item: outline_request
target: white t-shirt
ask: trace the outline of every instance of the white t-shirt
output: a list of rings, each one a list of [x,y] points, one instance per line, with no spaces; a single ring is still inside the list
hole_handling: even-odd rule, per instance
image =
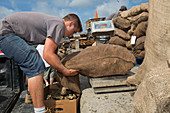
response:
[[[38,51],[44,62],[46,68],[50,66],[43,58],[42,56],[43,56],[44,45],[39,44],[36,48]]]

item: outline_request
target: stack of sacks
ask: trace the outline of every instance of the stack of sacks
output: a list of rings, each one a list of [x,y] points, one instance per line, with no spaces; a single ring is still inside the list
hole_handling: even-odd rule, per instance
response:
[[[119,16],[113,20],[113,22],[115,26],[115,36],[110,38],[109,43],[109,44],[113,44],[118,45],[125,47],[130,50],[132,51],[136,58],[144,58],[145,53],[144,44],[146,36],[146,33],[148,21],[148,7],[149,7],[148,3],[143,3],[143,4],[135,6],[134,6],[130,9],[121,13],[120,16]],[[134,45],[131,44],[131,38],[132,36],[136,36],[136,40]]]

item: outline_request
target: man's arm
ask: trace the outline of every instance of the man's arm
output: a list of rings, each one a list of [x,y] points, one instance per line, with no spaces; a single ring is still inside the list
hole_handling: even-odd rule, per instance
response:
[[[58,57],[55,53],[55,51],[57,48],[58,47],[56,43],[49,37],[48,37],[45,42],[44,50],[43,53],[43,57],[45,61],[46,59],[46,62],[56,69],[58,71],[62,73],[63,75],[68,76],[73,76],[78,74],[78,70],[69,69],[65,68],[61,62],[60,61]]]
[[[114,18],[115,13],[113,13],[105,20],[112,20],[113,16]]]
[[[119,16],[119,12],[115,12],[117,13],[113,13],[105,20],[112,20]]]

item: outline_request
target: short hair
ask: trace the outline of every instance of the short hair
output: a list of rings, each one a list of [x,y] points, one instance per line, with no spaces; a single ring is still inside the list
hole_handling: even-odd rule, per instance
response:
[[[80,29],[79,33],[80,32],[82,32],[83,28],[82,30],[82,25],[80,20],[78,16],[76,14],[70,13],[72,14],[69,14],[64,17],[63,16],[64,21],[74,21],[74,25],[75,27]]]
[[[122,7],[118,10],[122,11],[126,11],[127,10],[126,6],[122,5],[124,6],[120,6]]]

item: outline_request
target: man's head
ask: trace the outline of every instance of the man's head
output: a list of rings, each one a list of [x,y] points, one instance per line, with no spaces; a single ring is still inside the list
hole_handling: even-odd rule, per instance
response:
[[[66,29],[65,30],[65,37],[67,37],[71,36],[75,33],[80,32],[82,32],[82,26],[81,22],[79,18],[76,14],[70,14],[66,15],[64,18],[63,16],[63,21],[64,19]]]
[[[122,5],[124,6],[120,6],[122,7],[118,10],[121,11],[126,11],[127,10],[126,6]]]

